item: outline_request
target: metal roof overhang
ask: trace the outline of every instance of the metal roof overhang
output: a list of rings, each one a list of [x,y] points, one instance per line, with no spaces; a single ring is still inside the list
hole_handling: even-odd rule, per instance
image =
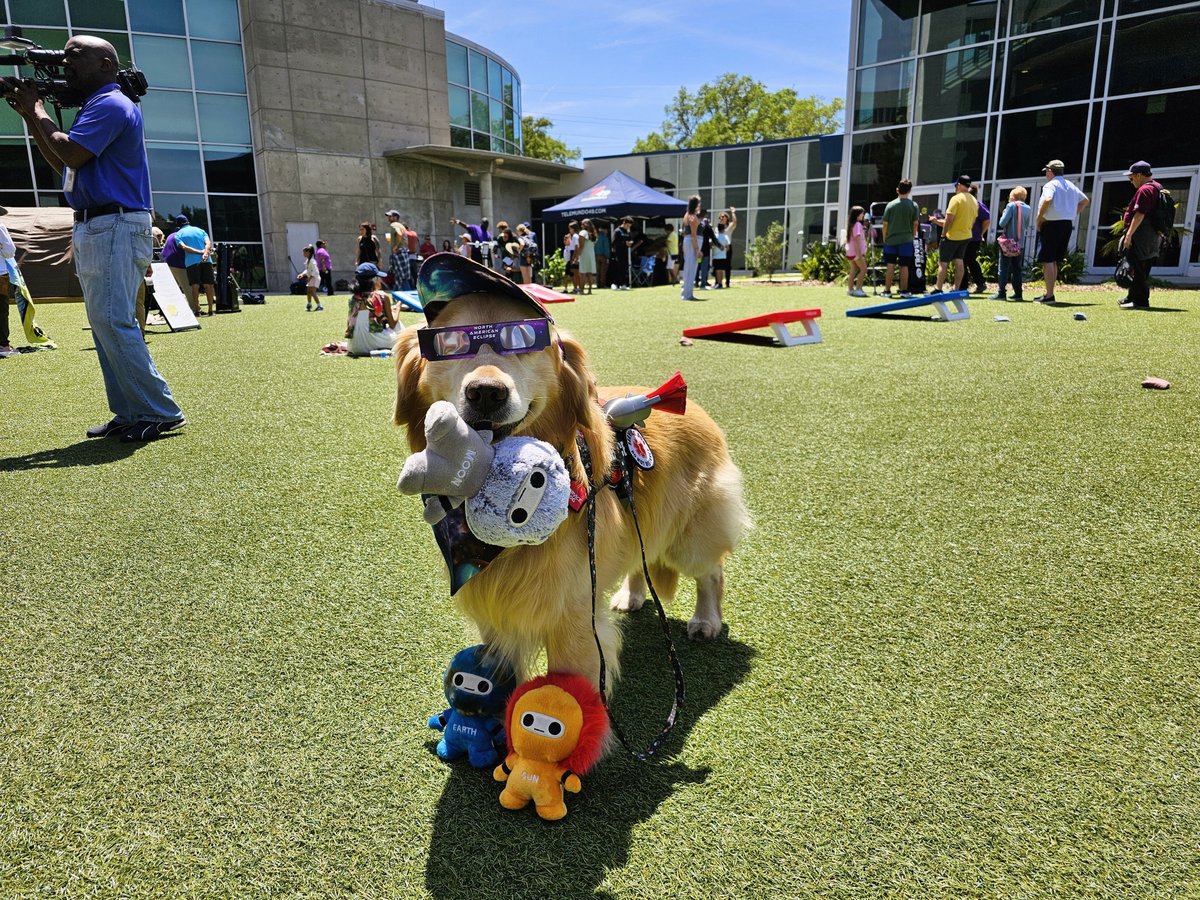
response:
[[[575,167],[549,161],[489,151],[440,145],[418,145],[385,151],[383,155],[388,159],[405,159],[437,165],[475,175],[489,173],[493,176],[532,183],[558,183],[562,175],[577,174],[582,170]]]

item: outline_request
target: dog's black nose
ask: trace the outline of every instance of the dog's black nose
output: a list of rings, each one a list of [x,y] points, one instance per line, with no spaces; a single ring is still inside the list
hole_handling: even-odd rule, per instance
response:
[[[484,378],[472,382],[466,387],[465,398],[475,412],[482,416],[486,416],[499,410],[507,403],[509,396],[509,389],[500,380]]]

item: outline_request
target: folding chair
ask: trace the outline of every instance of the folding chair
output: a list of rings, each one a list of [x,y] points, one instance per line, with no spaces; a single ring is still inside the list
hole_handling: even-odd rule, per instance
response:
[[[656,259],[652,256],[645,256],[640,258],[640,264],[631,272],[632,277],[631,282],[634,287],[647,287],[652,285],[654,270]]]

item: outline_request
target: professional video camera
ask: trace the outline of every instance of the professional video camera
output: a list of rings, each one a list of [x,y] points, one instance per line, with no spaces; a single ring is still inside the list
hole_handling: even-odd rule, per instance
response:
[[[54,107],[59,124],[63,125],[62,110],[81,106],[87,98],[67,83],[65,76],[65,51],[44,48],[23,37],[20,26],[10,25],[4,27],[4,36],[0,43],[0,51],[7,51],[10,55],[0,56],[0,66],[29,66],[33,71],[35,77],[22,80],[35,86],[39,97]],[[116,72],[117,82],[122,93],[136,104],[146,92],[148,83],[143,73],[133,66]],[[15,104],[11,98],[7,98],[11,106]],[[17,79],[7,79],[10,83]]]

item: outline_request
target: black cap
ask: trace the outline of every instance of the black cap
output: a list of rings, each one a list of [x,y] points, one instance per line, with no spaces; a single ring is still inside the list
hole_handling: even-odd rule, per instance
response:
[[[1149,176],[1153,174],[1151,165],[1143,159],[1130,165],[1129,170],[1123,174],[1127,176],[1134,174]]]
[[[973,184],[971,177],[965,174],[959,176],[956,180],[956,184],[966,186],[964,187],[969,187]]]
[[[480,293],[497,293],[523,303],[534,316],[553,322],[552,317],[541,303],[508,278],[457,253],[439,252],[427,258],[418,272],[417,289],[429,325],[449,302],[461,296]]]
[[[177,215],[174,219],[174,224],[177,226],[181,226],[189,223],[189,220],[187,216],[180,214],[182,215]]]

